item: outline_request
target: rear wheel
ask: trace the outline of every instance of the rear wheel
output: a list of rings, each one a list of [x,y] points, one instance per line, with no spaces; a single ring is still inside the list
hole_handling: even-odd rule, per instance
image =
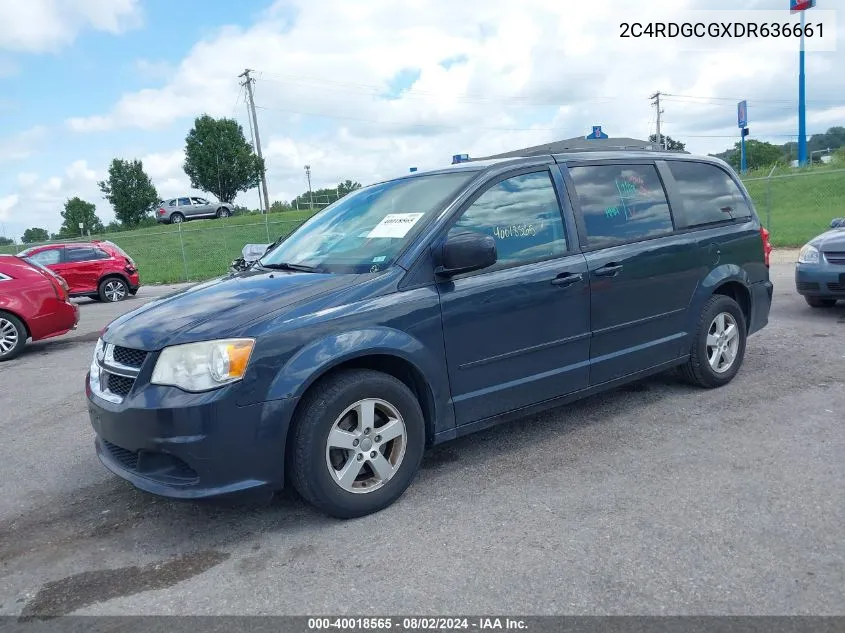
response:
[[[23,323],[15,316],[4,312],[0,312],[0,362],[10,360],[18,355],[22,350],[26,343],[27,337],[27,332]]]
[[[170,219],[170,223],[173,224],[178,224],[182,223],[185,219],[184,215],[178,212],[176,212],[171,215]]]
[[[225,218],[230,216],[230,210],[224,207],[222,207],[217,210],[217,217],[220,218]]]
[[[128,286],[124,280],[116,277],[111,277],[103,280],[99,286],[99,296],[102,301],[111,302],[116,302],[124,300],[128,293]]]
[[[829,308],[835,306],[837,299],[811,296],[805,296],[805,299],[808,305],[814,308]]]
[[[425,444],[425,428],[421,408],[413,393],[399,380],[389,375],[369,370],[350,370],[332,375],[309,392],[295,421],[291,439],[290,469],[294,486],[303,498],[326,514],[340,518],[352,518],[372,513],[387,507],[400,497],[411,483],[419,467]]]
[[[722,295],[714,295],[706,303],[699,319],[688,362],[681,367],[681,374],[687,382],[701,387],[712,388],[724,385],[732,380],[741,366],[745,354],[747,332],[744,314],[738,304],[732,298]]]

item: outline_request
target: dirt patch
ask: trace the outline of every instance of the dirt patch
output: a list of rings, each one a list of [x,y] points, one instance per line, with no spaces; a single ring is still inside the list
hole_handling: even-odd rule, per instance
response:
[[[230,555],[219,551],[211,550],[187,554],[167,561],[146,565],[84,572],[44,584],[36,595],[23,609],[20,620],[46,619],[68,614],[86,606],[147,591],[167,588],[204,572],[228,559]]]

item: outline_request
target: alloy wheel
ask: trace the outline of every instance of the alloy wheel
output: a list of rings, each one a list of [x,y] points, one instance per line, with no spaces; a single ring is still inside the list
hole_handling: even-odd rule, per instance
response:
[[[708,362],[713,371],[720,374],[730,370],[738,354],[740,341],[738,325],[733,315],[727,312],[722,312],[715,317],[708,330],[706,345]]]
[[[122,300],[126,295],[126,287],[122,282],[115,280],[107,282],[104,288],[104,292],[108,300],[112,302],[116,302]]]
[[[382,399],[368,398],[359,401],[346,408],[334,422],[328,436],[326,446],[326,464],[333,479],[343,490],[353,493],[368,493],[385,485],[397,472],[405,455],[407,443],[407,430],[402,416],[394,406]]]
[[[0,355],[5,355],[7,354],[16,347],[19,341],[19,335],[17,330],[13,323],[6,319],[0,317]]]

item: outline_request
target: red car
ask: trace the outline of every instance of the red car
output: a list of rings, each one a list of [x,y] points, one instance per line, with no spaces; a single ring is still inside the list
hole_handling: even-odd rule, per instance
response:
[[[18,254],[21,257],[48,268],[63,278],[67,283],[72,297],[85,296],[109,302],[121,301],[129,295],[134,295],[141,284],[137,267],[131,257],[111,241],[94,241],[89,243],[54,244],[32,247]]]
[[[79,307],[69,301],[68,287],[63,279],[47,269],[12,255],[0,255],[0,362],[8,360],[18,355],[30,337],[34,341],[61,335],[76,327],[79,319]]]

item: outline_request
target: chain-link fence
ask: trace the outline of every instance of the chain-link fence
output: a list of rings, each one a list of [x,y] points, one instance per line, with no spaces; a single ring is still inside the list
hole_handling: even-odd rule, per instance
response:
[[[260,216],[194,221],[173,225],[165,225],[132,231],[108,233],[84,238],[60,240],[64,243],[95,240],[108,240],[122,248],[137,263],[143,283],[171,283],[203,280],[224,274],[233,260],[242,256],[242,248],[247,244],[268,244],[291,232],[305,221],[300,215],[295,219],[284,219],[284,214],[264,215],[263,222]],[[1,247],[0,252],[16,254],[27,248],[41,244],[24,244]]]
[[[772,168],[766,175],[743,178],[744,183],[754,201],[762,222],[770,232],[772,244],[777,247],[797,247],[829,228],[832,218],[845,217],[845,169],[834,169],[814,167],[797,171]]]

